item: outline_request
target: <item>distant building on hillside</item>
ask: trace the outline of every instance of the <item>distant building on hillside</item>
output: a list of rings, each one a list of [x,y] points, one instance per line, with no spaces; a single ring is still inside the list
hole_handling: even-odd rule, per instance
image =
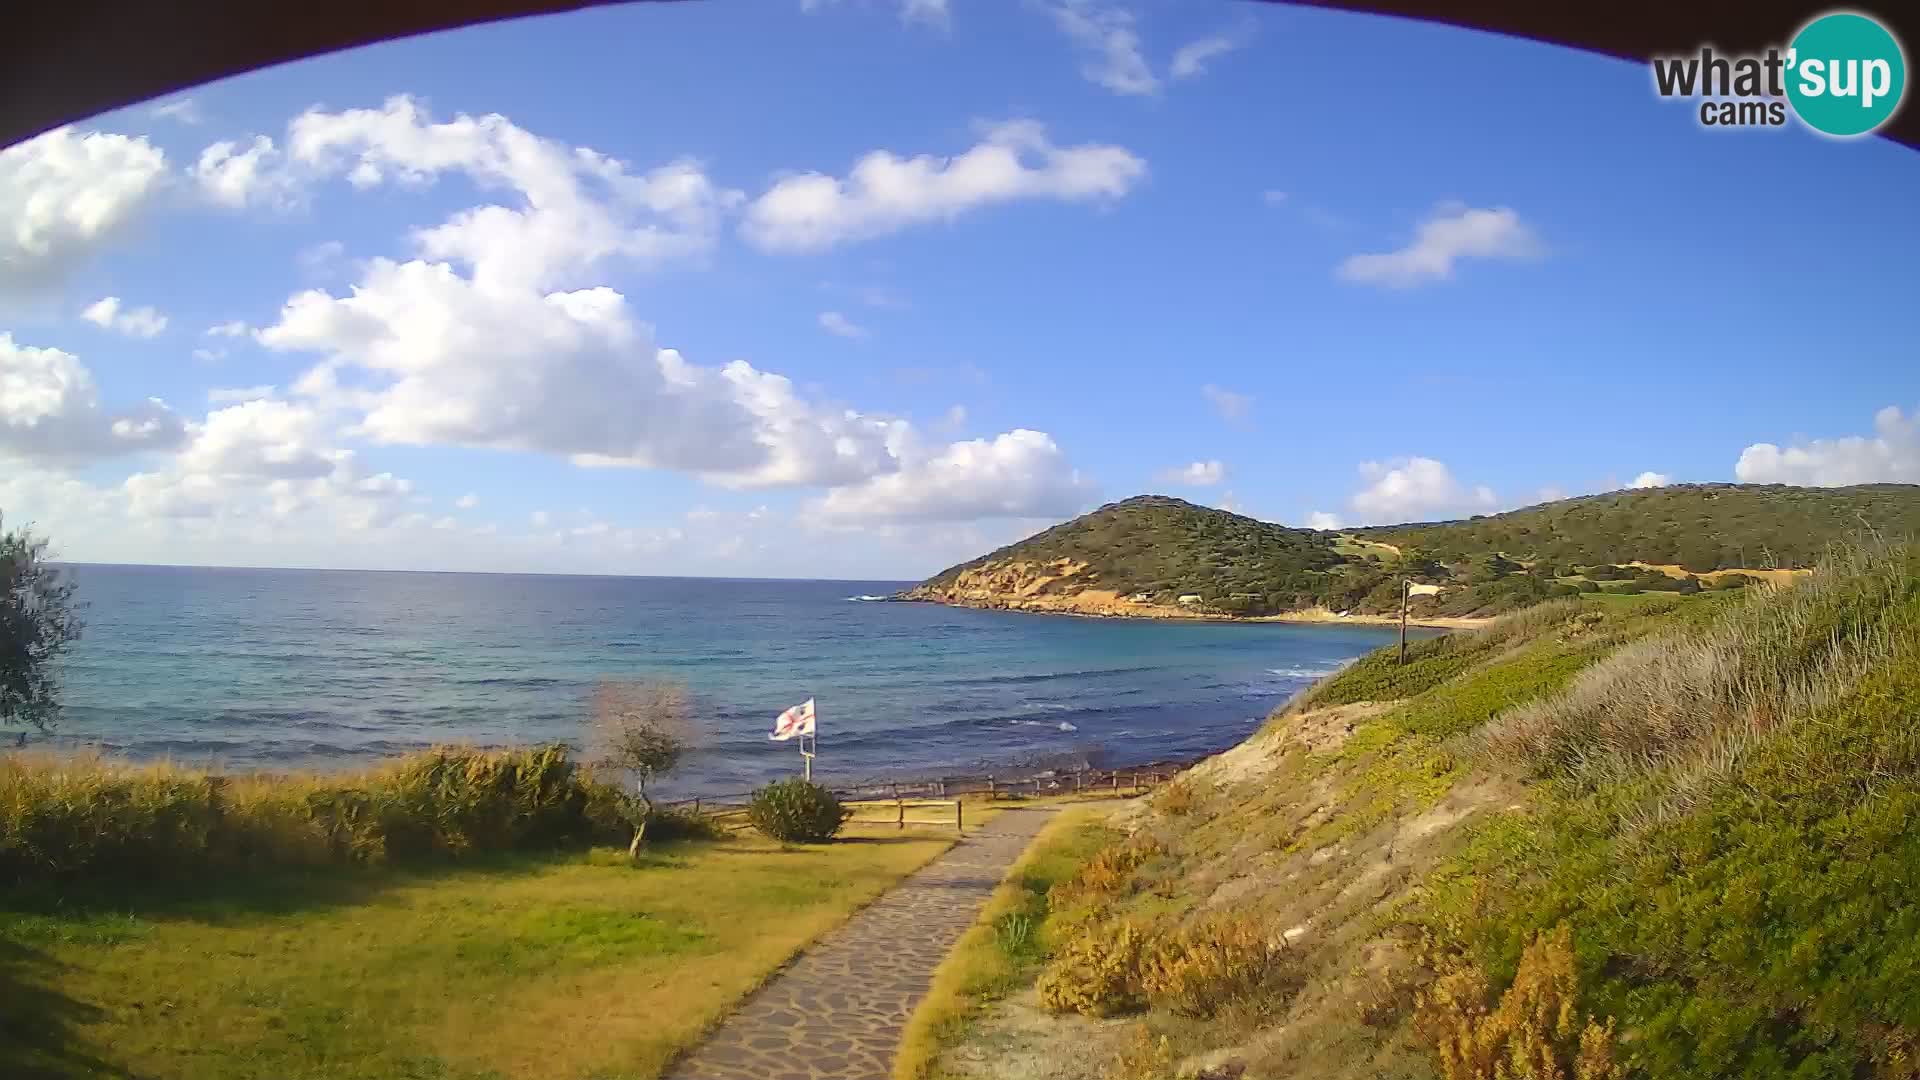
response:
[[[1183,594],[1177,597],[1177,603],[1184,605],[1191,605],[1200,603],[1202,599],[1201,595],[1197,594]]]

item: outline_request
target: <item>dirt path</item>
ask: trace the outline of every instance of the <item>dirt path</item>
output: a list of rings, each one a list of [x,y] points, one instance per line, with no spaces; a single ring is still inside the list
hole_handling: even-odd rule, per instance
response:
[[[1003,812],[810,948],[743,1003],[708,1040],[668,1071],[666,1080],[887,1080],[905,1021],[927,989],[933,969],[976,918],[988,895],[1052,814],[1052,810],[1014,809]]]

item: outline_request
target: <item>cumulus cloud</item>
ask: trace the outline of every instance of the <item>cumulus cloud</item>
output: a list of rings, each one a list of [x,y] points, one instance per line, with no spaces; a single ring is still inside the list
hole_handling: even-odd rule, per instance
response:
[[[856,162],[845,179],[811,172],[781,179],[748,206],[741,230],[746,240],[765,251],[809,253],[935,221],[950,221],[969,211],[1026,198],[1073,202],[1113,200],[1125,195],[1145,176],[1147,163],[1121,146],[1090,143],[1067,147],[1054,145],[1038,122],[1016,120],[987,125],[981,142],[954,158],[922,155],[907,159],[885,150],[874,151]]]
[[[210,412],[202,422],[191,425],[187,443],[163,468],[132,474],[122,484],[132,515],[147,518],[287,518],[315,514],[343,529],[357,531],[395,523],[413,491],[412,483],[386,472],[372,473],[359,463],[353,451],[334,446],[325,416],[309,405],[257,398]]]
[[[853,339],[860,339],[868,336],[868,330],[854,323],[843,314],[837,311],[824,311],[818,317],[818,323],[822,329],[833,335]]]
[[[1457,480],[1445,464],[1432,458],[1413,457],[1389,462],[1365,462],[1359,468],[1366,486],[1350,498],[1350,507],[1364,523],[1391,523],[1490,512],[1498,508],[1498,500],[1490,488],[1483,486],[1468,487]]]
[[[81,133],[65,126],[0,151],[0,292],[36,290],[52,286],[132,224],[165,183],[167,170],[164,152],[145,138],[98,132]]]
[[[1323,511],[1316,511],[1308,515],[1305,527],[1313,530],[1328,531],[1343,529],[1342,519],[1338,515]]]
[[[1632,480],[1628,487],[1635,489],[1640,489],[1664,487],[1670,483],[1669,475],[1653,471],[1643,471]]]
[[[53,465],[74,465],[136,451],[166,449],[179,444],[184,432],[183,422],[162,402],[154,398],[124,411],[104,408],[93,375],[76,357],[61,350],[17,344],[10,333],[0,331],[0,456]]]
[[[233,209],[256,207],[285,211],[299,204],[303,194],[301,182],[289,168],[284,156],[271,137],[259,135],[245,145],[234,141],[219,141],[205,148],[188,172],[205,197],[218,204]]]
[[[1746,447],[1735,464],[1735,477],[1743,483],[1776,483],[1809,486],[1839,486],[1877,482],[1920,483],[1920,408],[1909,417],[1897,406],[1887,406],[1874,415],[1874,435],[1800,441],[1784,448],[1772,443],[1758,443]]]
[[[416,232],[414,239],[424,257],[466,265],[482,283],[544,288],[563,283],[608,257],[620,256],[650,265],[701,255],[711,248],[723,214],[743,200],[741,193],[717,186],[695,161],[682,159],[642,172],[587,147],[573,147],[532,133],[497,114],[438,122],[415,100],[402,96],[390,99],[380,109],[312,110],[296,118],[289,127],[287,156],[296,164],[319,175],[343,175],[357,189],[392,183],[418,188],[449,172],[463,173],[481,187],[514,191],[516,205],[488,205],[466,210],[442,224]]]
[[[1231,391],[1212,384],[1206,384],[1201,387],[1202,395],[1222,418],[1230,422],[1240,422],[1245,420],[1249,414],[1254,401],[1252,396]]]
[[[1193,462],[1183,467],[1165,470],[1156,476],[1160,482],[1192,486],[1215,486],[1225,479],[1225,468],[1222,462],[1215,460]]]
[[[840,518],[908,518],[951,521],[995,517],[1067,516],[1077,512],[1093,498],[1096,486],[1073,467],[1051,437],[1042,432],[1019,429],[995,437],[955,442],[926,454],[907,448],[900,469],[857,484],[838,487],[814,504],[819,513]]]
[[[1442,208],[1420,225],[1414,240],[1408,246],[1392,252],[1353,255],[1339,265],[1337,275],[1347,281],[1393,287],[1408,287],[1451,278],[1456,263],[1463,259],[1525,259],[1539,256],[1542,249],[1538,238],[1514,210],[1504,207],[1485,209],[1451,206]]]
[[[163,333],[168,323],[167,317],[150,306],[123,309],[121,299],[116,296],[107,296],[91,304],[81,312],[81,318],[95,325],[130,337],[150,339]]]

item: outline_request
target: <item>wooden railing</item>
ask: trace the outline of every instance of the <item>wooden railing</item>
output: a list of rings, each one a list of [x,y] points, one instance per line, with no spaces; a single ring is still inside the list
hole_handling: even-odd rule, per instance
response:
[[[1166,782],[1204,758],[1165,761],[1114,769],[1089,769],[1010,778],[987,774],[894,780],[874,780],[831,788],[854,813],[852,823],[893,826],[902,830],[908,825],[950,825],[962,833],[965,826],[964,802],[1091,794],[1140,794]],[[752,792],[707,795],[663,802],[662,807],[685,809],[706,816],[728,832],[749,828],[746,815]],[[931,816],[908,817],[908,811],[935,811]]]

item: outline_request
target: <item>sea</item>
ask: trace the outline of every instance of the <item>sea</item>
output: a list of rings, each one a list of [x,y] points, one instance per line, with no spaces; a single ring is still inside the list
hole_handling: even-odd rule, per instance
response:
[[[797,743],[768,740],[777,713],[811,697],[819,713],[816,778],[831,782],[986,772],[1009,776],[1058,768],[1119,766],[1198,755],[1236,744],[1290,696],[1396,635],[1384,627],[1116,620],[975,610],[886,599],[910,582],[757,580],[79,565],[69,567],[84,606],[85,632],[64,662],[64,712],[51,743],[138,760],[166,759],[233,770],[352,767],[437,744],[498,746],[581,740],[592,691],[603,681],[667,677],[686,685],[695,711],[694,748],[666,788],[683,795],[734,793],[800,770]]]

